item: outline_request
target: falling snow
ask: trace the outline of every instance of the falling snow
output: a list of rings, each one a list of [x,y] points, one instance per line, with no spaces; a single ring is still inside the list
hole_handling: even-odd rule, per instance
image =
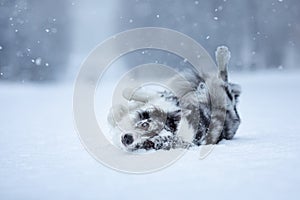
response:
[[[43,60],[39,57],[35,59],[35,64],[38,66],[40,66],[42,61]]]
[[[51,32],[53,33],[57,33],[57,29],[55,28],[51,28]]]

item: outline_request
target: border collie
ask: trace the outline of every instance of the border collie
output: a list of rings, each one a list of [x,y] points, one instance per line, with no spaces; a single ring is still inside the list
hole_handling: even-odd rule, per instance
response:
[[[108,121],[113,128],[112,131],[114,135],[116,145],[129,152],[144,150],[169,150],[175,148],[191,148],[189,147],[210,144],[217,144],[220,140],[225,139],[229,140],[233,138],[240,124],[240,118],[237,109],[238,98],[242,90],[239,85],[228,82],[228,72],[227,68],[230,57],[230,53],[227,47],[221,46],[216,49],[216,58],[218,69],[218,74],[210,78],[202,77],[196,72],[192,70],[186,70],[181,72],[181,76],[172,77],[168,85],[176,91],[170,91],[165,89],[160,91],[153,91],[140,89],[133,94],[125,90],[123,93],[124,98],[129,101],[129,106],[117,106],[111,109],[108,117]]]

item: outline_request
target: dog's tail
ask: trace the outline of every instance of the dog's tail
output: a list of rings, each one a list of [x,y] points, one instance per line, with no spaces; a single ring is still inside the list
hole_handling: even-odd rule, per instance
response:
[[[216,59],[217,64],[219,69],[219,76],[223,81],[228,82],[228,64],[231,56],[230,52],[226,46],[219,46],[216,51],[215,53]]]

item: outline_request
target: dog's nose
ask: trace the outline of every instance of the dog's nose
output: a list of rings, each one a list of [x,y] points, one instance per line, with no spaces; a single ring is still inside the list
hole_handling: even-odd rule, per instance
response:
[[[130,134],[124,134],[121,140],[124,145],[129,145],[133,143],[134,139],[132,135]]]

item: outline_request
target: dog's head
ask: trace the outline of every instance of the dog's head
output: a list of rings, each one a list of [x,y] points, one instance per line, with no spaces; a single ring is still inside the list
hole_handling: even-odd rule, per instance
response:
[[[159,92],[155,91],[151,92],[139,91],[133,95],[129,95],[125,92],[123,95],[128,101],[128,106],[120,105],[112,108],[109,115],[108,120],[113,127],[114,143],[118,146],[127,151],[133,151],[141,149],[151,149],[155,145],[148,141],[150,139],[160,135],[172,137],[177,131],[183,111],[179,107],[177,98],[169,92]]]

